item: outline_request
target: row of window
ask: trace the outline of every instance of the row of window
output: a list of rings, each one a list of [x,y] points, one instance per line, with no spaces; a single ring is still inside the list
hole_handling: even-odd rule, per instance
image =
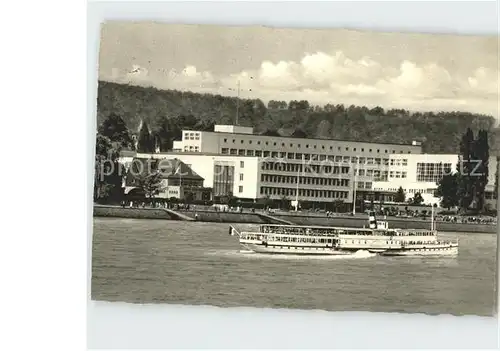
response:
[[[342,239],[338,241],[341,244],[368,244],[373,245],[374,241],[377,244],[381,244],[381,243],[378,239],[360,240],[342,240]],[[385,244],[392,245],[401,243],[401,241],[385,241]]]
[[[368,170],[362,169],[357,169],[359,170],[355,170],[355,174],[360,177],[365,177],[373,178],[376,180],[387,180],[389,173],[389,171],[384,171],[369,169]]]
[[[423,194],[434,194],[436,190],[434,189],[407,189],[403,188],[403,191],[407,192],[410,194],[414,194],[418,193]],[[398,188],[388,188],[387,191],[396,192],[398,191]],[[379,188],[374,189],[377,191],[382,191],[385,189]]]
[[[422,194],[432,194],[434,195],[436,191],[436,189],[408,189],[408,193],[413,194],[419,193]]]
[[[339,163],[350,163],[364,165],[383,165],[387,166],[391,165],[400,166],[407,166],[409,160],[405,159],[396,159],[365,157],[350,156],[330,155],[308,154],[288,152],[270,151],[258,150],[236,149],[221,148],[221,154],[245,156],[265,157],[285,159],[292,160],[319,161],[327,161]]]
[[[407,178],[407,172],[394,171],[390,171],[389,173],[389,177],[392,178]]]
[[[184,147],[184,151],[186,152],[190,151],[188,152],[198,152],[200,151],[199,146],[194,146],[190,145],[190,146],[185,145]]]
[[[406,159],[391,159],[390,161],[390,165],[393,166],[407,166],[408,162],[408,160]]]
[[[291,172],[299,172],[323,174],[325,175],[332,174],[348,174],[350,170],[346,167],[340,167],[309,165],[303,166],[300,164],[290,164],[268,163],[263,163],[261,167],[262,170],[282,171]],[[407,171],[384,171],[368,169],[369,170],[359,169],[354,171],[358,177],[367,177],[372,178],[376,181],[387,181],[388,177],[393,178],[407,178]]]
[[[261,169],[264,170],[292,172],[297,173],[295,172],[311,173],[322,174],[326,175],[331,174],[348,174],[350,169],[349,167],[343,166],[315,165],[309,165],[287,163],[273,162],[263,162],[261,165]]]
[[[451,174],[452,168],[452,163],[417,163],[417,182],[437,182],[441,180],[445,174]]]
[[[417,163],[417,169],[428,172],[437,171],[442,171],[444,170],[451,171],[452,165],[451,163]]]
[[[327,186],[334,186],[349,187],[349,179],[328,178],[308,177],[299,177],[299,184],[307,184]],[[295,176],[274,175],[268,174],[261,174],[261,182],[282,183],[293,184],[297,184],[297,177]]]
[[[271,162],[264,162],[260,165],[262,170],[267,170],[285,172],[295,172],[314,173],[323,175],[340,174],[349,174],[349,167],[330,166],[318,165],[307,165],[287,163]],[[369,169],[358,169],[353,171],[358,175],[356,176],[373,178],[376,181],[387,181],[388,177],[393,178],[407,178],[407,171],[384,171]]]
[[[269,145],[281,147],[292,147],[301,148],[303,144],[306,148],[319,149],[326,150],[327,148],[324,144],[319,147],[315,144],[288,143],[273,141],[264,141],[256,140],[255,143],[257,145],[264,145],[269,146]],[[336,151],[343,151],[341,150],[349,151],[358,152],[358,148],[354,147],[352,148],[348,147],[344,147],[338,146]],[[396,149],[388,150],[390,149],[383,149],[384,153],[390,153],[396,154]],[[374,149],[370,148],[366,151],[371,152],[381,153],[382,149]],[[224,138],[223,140],[224,144],[229,142],[227,138]],[[239,140],[239,144],[244,144],[246,140]],[[359,152],[365,152],[365,148],[359,148]],[[248,140],[248,144],[252,144],[255,142],[252,140]],[[329,150],[334,150],[334,147],[330,145],[328,148]],[[399,153],[402,154],[406,152],[400,148]],[[235,139],[230,140],[233,144],[237,143]],[[407,150],[407,154],[411,154],[411,150]]]
[[[200,138],[200,133],[198,132],[185,132],[183,138],[183,140],[199,140]]]
[[[298,194],[299,197],[304,197],[327,198],[345,199],[349,196],[347,191],[317,190],[315,189],[298,189],[299,193]],[[263,195],[292,196],[290,197],[296,196],[297,192],[297,188],[272,187],[266,187],[262,186],[264,187],[260,187],[260,194]]]
[[[371,189],[372,187],[372,182],[357,182],[356,184],[358,189]]]
[[[379,165],[404,166],[408,165],[408,159],[387,159],[343,156],[322,155],[314,154],[307,154],[284,152],[240,149],[234,149],[222,148],[220,153],[225,154],[244,156],[269,157],[279,158],[296,159],[300,160],[301,159],[317,161],[327,161],[349,163],[355,163],[373,165]],[[184,152],[199,152],[200,150],[199,146],[195,145],[184,145]]]

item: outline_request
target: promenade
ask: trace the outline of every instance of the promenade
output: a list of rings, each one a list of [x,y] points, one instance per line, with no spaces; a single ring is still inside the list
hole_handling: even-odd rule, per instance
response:
[[[216,210],[212,207],[192,205],[189,209],[171,209],[143,207],[135,208],[115,206],[94,205],[94,217],[105,217],[151,219],[210,222],[229,223],[266,224],[289,224],[317,226],[331,226],[361,228],[368,225],[367,215],[363,213],[351,214],[330,214],[314,212],[296,212],[270,211],[242,209],[235,209],[226,211]],[[444,216],[436,216],[435,229],[441,232],[488,233],[496,233],[496,221],[483,219],[483,222],[469,218],[453,221]],[[430,217],[421,218],[387,216],[378,218],[388,221],[390,228],[411,229],[430,229]]]

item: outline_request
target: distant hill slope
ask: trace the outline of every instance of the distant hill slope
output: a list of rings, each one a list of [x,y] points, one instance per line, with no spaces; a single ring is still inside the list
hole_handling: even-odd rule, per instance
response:
[[[494,125],[494,117],[463,112],[413,113],[403,110],[385,110],[379,107],[371,109],[363,106],[345,106],[341,105],[311,106],[283,109],[268,109],[261,100],[240,100],[239,113],[239,125],[254,126],[256,133],[271,130],[278,130],[281,135],[290,135],[296,128],[300,128],[310,137],[354,140],[355,141],[400,142],[407,143],[413,140],[422,140],[426,153],[459,153],[459,139],[469,126],[475,133],[480,129],[492,130]],[[98,86],[97,117],[98,125],[111,113],[121,115],[131,130],[137,131],[142,118],[155,129],[162,118],[173,119],[177,117],[191,115],[205,124],[232,124],[236,115],[237,98],[216,95],[192,93],[135,86],[100,81]],[[496,133],[490,133],[491,144]]]

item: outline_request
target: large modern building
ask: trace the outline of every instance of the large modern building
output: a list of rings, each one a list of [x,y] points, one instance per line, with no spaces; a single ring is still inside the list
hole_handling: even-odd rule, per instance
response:
[[[173,151],[165,153],[133,155],[143,158],[172,159],[176,157],[204,179],[203,187],[213,189],[213,198],[230,195],[246,201],[255,201],[263,198],[292,201],[297,199],[301,205],[316,204],[326,208],[334,202],[344,202],[348,208],[352,208],[355,194],[358,207],[364,200],[393,201],[398,188],[402,187],[408,199],[420,192],[426,204],[438,203],[440,199],[434,196],[437,187],[437,183],[445,174],[455,172],[459,155],[437,155],[423,154],[421,143],[414,141],[404,145],[337,140],[313,139],[258,135],[249,127],[216,125],[213,132],[186,130],[182,131],[182,140],[174,141]],[[492,157],[490,161],[490,171],[486,199],[491,201],[495,175],[496,160]]]
[[[216,125],[213,132],[184,130],[180,141],[174,141],[173,151],[182,152],[197,152],[236,156],[250,156],[280,158],[301,160],[303,154],[306,160],[312,159],[325,160],[348,160],[348,157],[359,157],[367,162],[382,164],[384,159],[388,159],[390,154],[418,154],[422,153],[421,143],[416,141],[409,144],[389,144],[320,139],[312,139],[270,136],[254,134],[251,127]]]
[[[216,195],[216,175],[223,162],[227,163],[232,177],[236,178],[232,187],[234,196],[253,200],[263,198],[297,200],[302,203],[322,203],[327,204],[339,200],[352,206],[354,192],[360,202],[368,196],[373,195],[373,182],[389,180],[390,155],[409,155],[422,153],[421,143],[415,141],[404,145],[337,140],[315,139],[270,136],[253,134],[253,129],[248,127],[216,125],[213,132],[185,130],[182,134],[182,140],[174,142],[174,156],[191,165],[195,171],[205,178],[205,186],[213,186]],[[173,154],[158,154],[154,157],[172,157]],[[240,165],[248,164],[244,171]],[[356,184],[357,191],[353,192]]]

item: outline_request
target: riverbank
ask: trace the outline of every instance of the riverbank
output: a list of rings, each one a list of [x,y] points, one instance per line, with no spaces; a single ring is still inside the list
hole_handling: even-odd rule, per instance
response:
[[[107,217],[124,218],[147,219],[154,219],[173,220],[177,220],[172,215],[163,209],[159,208],[131,208],[127,207],[123,208],[118,206],[94,205],[93,210],[93,217]]]
[[[366,215],[328,217],[324,216],[299,214],[289,213],[269,214],[246,212],[241,213],[235,212],[220,212],[204,210],[188,210],[168,211],[161,208],[133,208],[113,206],[94,205],[94,217],[106,217],[173,220],[184,220],[180,217],[184,215],[201,222],[265,224],[277,224],[286,222],[290,222],[299,225],[334,226],[344,227],[361,228],[368,225]],[[489,224],[461,223],[441,222],[435,222],[437,231],[446,232],[487,233],[496,233],[496,225]],[[430,229],[430,219],[424,220],[420,220],[401,218],[392,218],[387,218],[390,228],[413,229]]]

